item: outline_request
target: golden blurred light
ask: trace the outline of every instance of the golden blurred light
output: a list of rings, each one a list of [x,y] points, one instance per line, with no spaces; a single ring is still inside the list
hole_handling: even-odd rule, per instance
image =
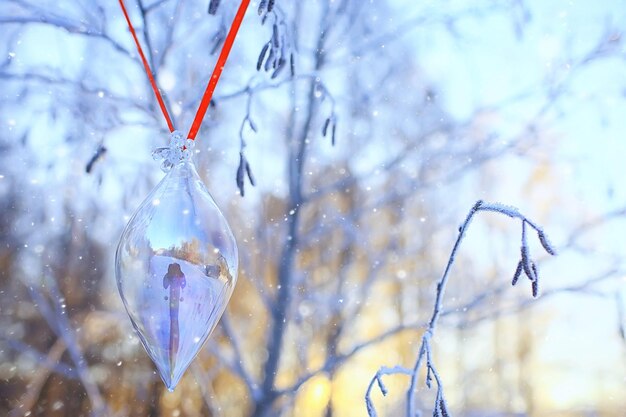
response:
[[[330,400],[331,388],[331,382],[326,375],[318,375],[302,386],[298,392],[295,404],[295,415],[302,417],[318,417],[322,415]]]

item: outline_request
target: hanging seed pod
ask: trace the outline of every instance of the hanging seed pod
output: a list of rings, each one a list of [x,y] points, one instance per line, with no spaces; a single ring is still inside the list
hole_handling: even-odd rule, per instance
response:
[[[258,12],[259,16],[263,14],[265,10],[267,4],[267,0],[261,0],[259,3]]]
[[[537,266],[534,261],[531,261],[531,268],[533,275],[533,281],[538,281],[539,279],[539,275]]]
[[[223,27],[216,34],[213,41],[213,46],[211,49],[210,54],[213,55],[219,50],[225,40],[226,34]]]
[[[529,256],[528,247],[524,245],[524,246],[521,247],[521,260],[523,269],[529,280],[534,281],[535,278],[530,264],[531,261]]]
[[[92,157],[88,162],[85,167],[85,171],[87,174],[91,173],[92,169],[96,162],[97,162],[106,154],[107,150],[107,148],[102,145],[99,145],[96,151]]]
[[[285,59],[281,57],[277,62],[276,68],[272,74],[271,79],[275,79],[282,71],[285,66],[286,62],[286,60]]]
[[[242,152],[240,152],[240,160],[238,168],[236,174],[236,183],[242,197],[245,195],[244,188],[244,176],[246,160]]]
[[[220,2],[220,0],[210,0],[208,8],[208,13],[211,15],[215,15],[219,6]]]
[[[521,275],[522,269],[522,261],[520,261],[519,263],[518,261],[517,267],[512,280],[512,286],[515,286],[517,283]]]
[[[275,58],[274,60],[275,55],[274,48],[270,48],[269,56],[268,57],[266,61],[265,60],[264,70],[267,71],[274,66]]]
[[[329,118],[326,119],[324,125],[323,124],[322,134],[325,138],[326,137],[328,128],[330,124],[331,120],[330,116]]]
[[[547,253],[553,256],[555,256],[557,253],[555,249],[552,245],[547,236],[542,230],[540,230],[536,233],[538,233],[538,237],[541,244]]]
[[[270,45],[270,44],[268,41],[263,47],[258,58],[257,63],[257,71],[260,71],[261,67],[262,67],[263,61],[268,50]]]
[[[251,185],[254,186],[255,186],[255,181],[254,177],[252,173],[251,167],[247,160],[246,161],[245,168],[248,179],[249,180]]]
[[[534,280],[532,283],[532,295],[535,299],[536,298],[539,296],[539,287],[538,280]]]
[[[279,46],[279,39],[278,26],[275,22],[272,29],[272,39],[274,47],[278,48]]]

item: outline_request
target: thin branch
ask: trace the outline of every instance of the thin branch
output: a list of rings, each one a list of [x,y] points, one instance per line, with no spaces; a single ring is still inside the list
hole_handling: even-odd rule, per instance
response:
[[[243,357],[240,345],[239,340],[230,322],[230,318],[228,312],[225,312],[220,321],[221,328],[230,341],[232,347],[235,355],[235,360],[233,364],[237,374],[242,378],[248,389],[251,395],[253,400],[257,401],[260,397],[260,391],[258,385],[255,383],[250,374],[246,369],[243,363]]]
[[[51,297],[54,301],[54,306],[51,306],[39,289],[29,286],[28,289],[33,300],[39,309],[43,317],[51,328],[64,342],[67,348],[71,358],[77,369],[78,376],[84,387],[92,407],[91,413],[95,417],[106,415],[107,411],[107,406],[95,382],[94,382],[78,343],[66,315],[63,303],[63,298],[59,292],[55,280],[51,278],[47,280],[48,282],[48,287],[52,293]]]
[[[18,340],[10,338],[5,335],[0,335],[0,339],[4,339],[9,346],[11,348],[17,352],[28,355],[29,356],[36,360],[41,367],[54,372],[68,379],[77,379],[78,377],[75,369],[61,361],[50,361],[48,356],[29,345]]]
[[[386,396],[388,392],[386,387],[383,382],[382,377],[388,375],[393,375],[402,374],[411,376],[412,372],[411,370],[400,366],[396,366],[391,368],[387,367],[383,367],[378,370],[375,375],[370,382],[367,389],[366,394],[366,405],[368,413],[371,417],[378,417],[374,406],[371,400],[371,396],[370,394],[376,382],[381,392]]]
[[[154,114],[144,105],[127,97],[119,96],[107,89],[102,87],[90,87],[81,81],[60,77],[54,77],[36,73],[26,73],[18,74],[7,72],[0,72],[0,79],[5,79],[21,81],[39,82],[59,86],[78,89],[82,93],[87,95],[100,97],[117,102],[117,103],[126,105],[141,111],[151,116],[157,120]]]
[[[16,417],[30,414],[37,403],[44,385],[48,379],[53,368],[59,363],[62,356],[66,349],[65,345],[62,339],[58,339],[56,341],[45,358],[43,367],[38,369],[35,375],[28,385],[28,391],[20,398],[19,405],[9,412],[8,417]]]
[[[417,323],[407,323],[397,325],[372,338],[357,344],[344,353],[337,354],[335,358],[327,358],[324,364],[318,368],[303,375],[293,384],[277,392],[278,396],[288,395],[295,392],[308,381],[317,375],[328,372],[332,369],[341,366],[359,352],[380,343],[405,331],[412,331],[417,328],[425,328],[428,324],[428,320]],[[591,287],[606,280],[618,276],[620,272],[616,269],[611,269],[600,275],[577,285],[555,288],[543,292],[538,300],[526,300],[508,309],[484,314],[471,321],[463,321],[454,325],[460,328],[471,327],[482,321],[502,317],[506,315],[518,313],[537,303],[541,302],[563,293],[588,294]],[[482,292],[468,302],[443,310],[440,314],[440,319],[444,317],[452,317],[463,315],[481,305],[486,298],[499,296],[510,286],[504,285]]]
[[[293,270],[296,252],[296,246],[299,242],[299,224],[302,202],[303,170],[306,157],[307,139],[315,111],[314,81],[311,81],[308,96],[308,106],[307,116],[298,138],[290,147],[290,195],[288,223],[288,236],[282,252],[278,276],[280,287],[272,311],[272,320],[273,330],[269,340],[268,359],[266,363],[263,387],[263,391],[268,394],[274,390],[274,383],[277,373],[282,347],[282,342],[286,325],[286,315],[290,302]],[[322,64],[325,38],[323,32],[318,39],[318,51],[316,58],[315,71],[319,70]]]
[[[158,80],[158,76],[161,61],[157,62],[154,57],[154,48],[152,44],[152,40],[149,29],[148,19],[149,11],[144,7],[143,0],[137,0],[138,6],[142,20],[142,32],[146,46],[146,52],[147,50],[149,64],[155,80]],[[173,117],[173,114],[171,108],[171,104],[166,94],[162,93],[163,101],[168,113]],[[154,100],[150,100],[150,106],[156,113],[157,107]],[[172,34],[171,31],[166,35],[167,41],[171,42],[171,38]],[[178,12],[178,4],[176,9]],[[173,29],[173,26],[169,27]]]
[[[626,344],[626,311],[623,298],[619,292],[615,292],[615,297],[617,309],[618,323],[618,327],[620,336],[623,342]]]
[[[194,361],[191,366],[191,370],[200,388],[204,402],[207,407],[210,411],[211,415],[216,417],[220,415],[219,411],[220,407],[215,405],[216,397],[211,381],[217,374],[221,368],[219,365],[211,367],[208,372],[205,372],[199,364],[198,361]]]
[[[541,234],[547,240],[542,229],[519,212],[516,208],[497,203],[489,204],[479,200],[470,210],[465,220],[458,230],[458,235],[443,273],[436,286],[436,296],[432,314],[425,332],[422,336],[418,356],[412,371],[410,385],[407,395],[407,406],[406,413],[407,417],[416,415],[415,404],[415,398],[418,382],[419,372],[425,358],[427,363],[427,385],[430,385],[429,376],[433,373],[436,378],[438,386],[437,398],[434,408],[434,416],[446,417],[449,415],[443,393],[442,383],[434,367],[431,357],[430,341],[434,335],[438,320],[442,314],[445,291],[455,259],[462,242],[474,216],[480,211],[495,212],[522,221],[522,261],[534,266],[525,250],[526,246],[526,224],[537,232],[541,241]],[[376,413],[371,398],[371,389],[367,390],[365,397],[366,408],[370,417],[375,417]],[[536,295],[536,284],[540,280],[535,267],[531,266],[532,270],[529,274],[533,278],[533,295]],[[543,246],[550,255],[556,253],[553,248]],[[378,374],[371,381],[379,379]],[[381,391],[385,394],[382,386]]]
[[[157,68],[161,68],[165,62],[167,56],[171,50],[174,44],[173,41],[174,32],[179,20],[181,15],[182,5],[181,1],[177,0],[174,8],[174,12],[172,18],[168,23],[165,38],[163,50],[159,57],[157,64]],[[146,8],[146,13],[150,12],[154,6],[154,4]]]
[[[145,7],[144,9],[146,13],[149,13],[163,5],[163,4],[168,2],[170,0],[158,0],[153,3]]]
[[[572,285],[550,289],[541,293],[541,300],[545,300],[564,293],[568,293],[590,295],[605,298],[610,298],[610,294],[600,292],[593,289],[593,286],[610,279],[617,278],[621,272],[618,268],[612,268],[604,272],[579,284]],[[533,299],[525,300],[518,304],[509,308],[489,312],[476,317],[470,320],[464,320],[455,325],[459,328],[467,328],[472,327],[479,323],[487,320],[491,320],[508,315],[518,313],[528,308],[537,301]],[[488,296],[496,296],[504,292],[506,285],[488,292],[483,293],[470,302],[458,307],[450,309],[465,312],[477,305]]]
[[[117,51],[126,56],[132,58],[132,56],[127,49],[107,34],[103,32],[95,30],[95,31],[85,26],[77,24],[69,20],[57,17],[41,15],[36,17],[32,16],[0,16],[0,25],[5,24],[17,24],[21,25],[30,24],[43,24],[61,29],[71,34],[95,38],[104,41],[113,47]]]

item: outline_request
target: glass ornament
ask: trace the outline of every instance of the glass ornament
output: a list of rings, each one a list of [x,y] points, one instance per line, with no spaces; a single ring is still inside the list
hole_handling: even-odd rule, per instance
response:
[[[190,158],[193,141],[183,139],[179,132],[173,132],[170,147],[155,149],[154,158],[163,159],[162,169],[168,173],[135,212],[123,232],[116,253],[116,276],[118,288],[125,307],[145,349],[155,364],[168,390],[173,391],[184,373],[217,324],[226,307],[236,283],[238,266],[238,253],[235,239],[227,222],[202,182]]]

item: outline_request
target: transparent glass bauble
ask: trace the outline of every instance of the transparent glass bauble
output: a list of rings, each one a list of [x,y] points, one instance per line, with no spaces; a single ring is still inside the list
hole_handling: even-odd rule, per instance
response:
[[[232,294],[237,277],[238,255],[235,239],[224,217],[203,184],[192,162],[184,158],[170,168],[168,173],[136,211],[123,232],[116,254],[116,275],[119,292],[132,322],[147,352],[155,364],[167,388],[172,391],[220,319]]]

